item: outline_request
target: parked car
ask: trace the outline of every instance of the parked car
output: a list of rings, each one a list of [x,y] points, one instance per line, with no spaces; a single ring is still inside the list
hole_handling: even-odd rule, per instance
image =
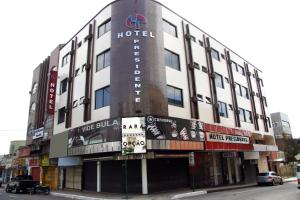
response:
[[[13,191],[16,193],[23,192],[27,192],[29,191],[36,186],[40,182],[32,180],[32,176],[26,175],[19,175],[14,178],[12,178],[10,182],[7,184],[6,188],[6,192],[9,193]]]
[[[274,185],[278,184],[282,185],[283,183],[283,179],[273,171],[268,171],[270,172],[261,173],[260,172],[258,176],[257,177],[257,183],[258,185],[269,184]]]
[[[297,179],[298,185],[298,189],[300,189],[300,164],[298,164],[297,167]]]

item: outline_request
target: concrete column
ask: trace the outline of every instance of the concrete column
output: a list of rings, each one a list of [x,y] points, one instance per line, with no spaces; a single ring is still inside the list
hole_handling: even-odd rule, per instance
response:
[[[101,161],[97,161],[97,192],[101,192]]]
[[[213,169],[214,179],[214,183],[217,187],[218,183],[218,177],[217,172],[218,174],[217,167],[216,158],[216,154],[214,153],[212,153],[213,165]]]
[[[236,182],[239,183],[240,182],[240,178],[239,174],[240,176],[239,172],[238,163],[238,159],[241,159],[239,158],[234,158],[234,162],[235,172],[236,177],[235,175],[236,179]]]
[[[141,165],[142,181],[142,194],[148,194],[148,188],[147,173],[147,160],[145,159],[141,159]]]
[[[232,184],[233,183],[231,169],[230,158],[227,158],[227,163],[228,171],[229,183]]]

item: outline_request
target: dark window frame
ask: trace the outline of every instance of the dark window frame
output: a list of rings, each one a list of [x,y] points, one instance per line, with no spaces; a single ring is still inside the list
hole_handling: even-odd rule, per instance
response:
[[[96,72],[100,71],[105,68],[110,66],[111,64],[111,54],[110,49],[110,48],[103,51],[96,56]],[[103,59],[102,66],[99,66],[98,59],[100,59],[100,56],[103,56]],[[109,52],[109,62],[107,62],[107,55]]]
[[[180,58],[179,54],[176,53],[170,50],[165,48],[164,51],[164,58],[165,66],[167,66],[171,68],[176,70],[181,71]],[[167,61],[166,57],[168,53],[171,57],[170,56],[171,62],[168,62],[169,58]],[[175,56],[176,57],[175,61],[176,59],[178,63],[178,65],[174,65],[174,61],[173,63]]]
[[[169,34],[170,35],[171,35],[177,38],[178,36],[177,26],[168,21],[164,19],[163,20],[163,31]],[[165,25],[169,25],[167,26],[170,27],[174,28],[175,32],[175,35],[170,32],[169,31],[165,29]]]
[[[95,90],[95,104],[94,108],[95,110],[108,106],[110,106],[110,85],[103,87],[99,89]],[[98,96],[97,93],[100,92],[100,98],[102,98],[97,101],[97,98]],[[105,94],[108,94],[108,96],[105,96]],[[97,106],[97,102],[98,102],[100,103],[98,103],[99,105]]]
[[[58,119],[57,124],[61,124],[61,123],[65,122],[65,115],[66,111],[65,107],[63,107],[59,109],[58,112]]]
[[[215,72],[215,83],[216,87],[220,88],[224,89],[225,88],[224,85],[224,80],[222,75],[218,73]],[[221,87],[218,86],[220,85],[216,83],[219,83],[216,81],[218,76],[219,78],[220,76],[221,83]]]
[[[211,49],[211,57],[216,60],[219,61],[220,61],[220,54],[216,49],[212,48]]]
[[[68,83],[68,78],[63,79],[60,83],[60,88],[59,93],[60,95],[66,92],[67,91]]]
[[[183,96],[183,90],[179,88],[169,85],[167,85],[167,92],[168,104],[171,105],[180,107],[184,107]],[[174,92],[173,98],[170,98],[169,93],[169,89],[173,89],[174,90],[173,94]],[[176,95],[175,93],[176,91],[180,93],[180,101],[176,100]]]
[[[218,111],[220,116],[226,118],[228,118],[228,111],[227,104],[225,102],[219,101],[218,102]],[[222,112],[224,107],[225,111],[226,112]]]
[[[69,63],[70,55],[70,53],[67,53],[67,54],[63,56],[62,61],[62,67],[68,63]]]
[[[111,30],[111,18],[110,18],[106,20],[97,27],[97,38],[99,38],[103,35]],[[100,28],[101,28],[104,27],[104,32],[101,32],[100,34]],[[109,29],[107,27],[108,24],[110,24]]]

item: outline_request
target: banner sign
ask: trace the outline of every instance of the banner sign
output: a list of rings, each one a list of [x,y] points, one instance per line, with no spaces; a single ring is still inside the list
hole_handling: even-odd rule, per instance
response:
[[[203,124],[201,121],[192,119],[193,120],[191,120],[169,117],[146,116],[146,131],[147,139],[159,139],[172,140],[195,141],[204,141],[205,137],[203,129]]]
[[[50,72],[49,82],[48,86],[48,90],[47,105],[47,113],[53,115],[55,111],[55,104],[56,92],[57,76],[57,71],[54,71],[53,68]]]
[[[124,155],[129,154],[142,153],[146,153],[146,147],[145,126],[145,118],[143,117],[132,117],[130,118],[122,118],[122,154]]]
[[[36,139],[43,137],[44,133],[44,127],[41,127],[41,128],[33,130],[32,133],[33,137],[31,138]]]
[[[219,133],[208,132],[207,135],[206,140],[210,142],[215,142],[230,143],[245,144],[249,144],[250,142],[249,137],[240,136],[232,135],[219,134]]]
[[[68,136],[68,148],[76,147],[94,144],[99,143],[112,142],[117,141],[121,141],[120,126],[120,118],[112,118],[114,119],[110,119],[99,121],[89,124],[73,129],[70,130]]]

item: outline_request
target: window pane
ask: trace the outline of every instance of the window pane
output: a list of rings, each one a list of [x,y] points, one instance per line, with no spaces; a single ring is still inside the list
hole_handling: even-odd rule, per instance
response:
[[[164,32],[165,32],[175,37],[177,37],[177,33],[176,26],[172,25],[171,23],[167,22],[164,20],[163,23],[163,28]]]
[[[111,30],[111,21],[109,20],[106,24],[105,28],[105,32],[107,32]]]
[[[61,81],[60,88],[60,94],[64,93],[67,89],[67,78],[65,78],[65,79]]]
[[[237,83],[235,83],[235,90],[237,95],[242,96],[241,93],[241,89],[239,84]]]
[[[64,107],[60,109],[59,108],[58,115],[58,124],[59,124],[65,121],[65,107]]]
[[[165,51],[165,65],[175,69],[178,70],[180,70],[180,66],[179,57],[178,55],[170,51],[166,50]]]
[[[231,66],[232,70],[238,71],[237,70],[237,64],[235,62],[231,61]]]
[[[106,87],[101,89],[100,89],[95,92],[95,109],[96,109],[110,105],[110,87]]]
[[[240,74],[245,75],[245,72],[243,67],[239,65],[238,64],[238,68],[237,69],[239,70],[237,70]]]
[[[107,87],[102,90],[104,90],[103,95],[104,95],[103,98],[103,107],[106,106],[108,106],[110,103],[110,87]]]
[[[105,55],[101,54],[97,56],[97,60],[96,71],[97,71],[101,70],[104,66],[104,56]]]
[[[224,117],[228,117],[227,108],[227,107],[226,103],[220,102],[218,102],[219,107],[218,108],[220,116]]]
[[[219,52],[214,49],[211,48],[211,54],[212,58],[216,59],[216,60],[220,61],[219,54]]]
[[[248,90],[246,87],[241,86],[241,92],[243,97],[249,99]]]
[[[245,122],[244,109],[240,108],[239,109],[239,113],[240,121],[241,121]]]
[[[223,79],[222,75],[215,73],[215,81],[216,87],[223,88],[224,88]]]
[[[254,122],[252,120],[252,113],[250,111],[246,110],[245,109],[245,114],[246,122],[250,123]]]
[[[104,67],[110,66],[110,50],[105,53],[105,58],[104,60],[105,64],[104,62]]]
[[[167,89],[168,101],[171,105],[182,106],[183,106],[182,95],[182,90],[180,89],[175,88],[171,86],[167,86]]]
[[[104,24],[99,27],[98,28],[98,37],[99,37],[105,33],[105,24]]]

